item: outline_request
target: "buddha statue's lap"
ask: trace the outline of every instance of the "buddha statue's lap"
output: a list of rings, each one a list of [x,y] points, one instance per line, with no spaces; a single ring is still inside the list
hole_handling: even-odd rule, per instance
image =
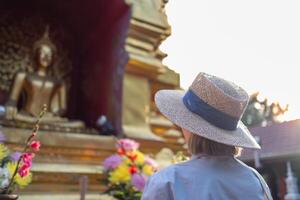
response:
[[[85,126],[84,122],[77,120],[70,120],[67,118],[65,118],[57,116],[49,115],[49,113],[46,113],[43,117],[43,119],[41,123],[39,124],[44,125],[50,124],[64,128],[85,128]],[[34,116],[28,115],[28,113],[20,111],[20,112],[15,115],[13,119],[13,120],[26,123],[35,124],[37,118]]]
[[[36,42],[33,49],[36,67],[36,71],[32,73],[21,72],[16,74],[10,93],[9,99],[6,104],[6,120],[18,121],[24,123],[29,123],[31,124],[36,122],[36,118],[44,105],[48,105],[48,111],[43,118],[41,125],[46,124],[50,124],[51,126],[55,126],[69,128],[84,128],[85,124],[81,121],[70,120],[67,118],[63,117],[67,107],[66,102],[67,93],[64,81],[50,76],[48,74],[48,69],[52,66],[55,52],[56,52],[56,48],[49,38],[47,30],[42,39]]]

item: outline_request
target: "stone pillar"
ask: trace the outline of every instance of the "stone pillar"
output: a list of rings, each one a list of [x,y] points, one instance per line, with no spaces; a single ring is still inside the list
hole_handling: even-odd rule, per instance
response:
[[[290,161],[288,161],[287,164],[287,174],[286,183],[287,193],[284,198],[286,200],[300,200],[300,195],[298,190],[297,179],[293,174]]]

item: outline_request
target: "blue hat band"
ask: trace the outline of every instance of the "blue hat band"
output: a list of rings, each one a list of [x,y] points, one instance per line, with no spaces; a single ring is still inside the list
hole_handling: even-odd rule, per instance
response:
[[[205,102],[200,98],[192,91],[188,90],[183,98],[183,102],[187,109],[193,113],[201,117],[213,125],[222,129],[228,130],[232,131],[237,129],[238,123],[240,119],[241,118],[236,118],[229,115],[216,109]]]

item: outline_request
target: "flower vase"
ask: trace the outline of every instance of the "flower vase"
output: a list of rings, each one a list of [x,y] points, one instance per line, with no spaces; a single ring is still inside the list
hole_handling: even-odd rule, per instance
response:
[[[10,194],[0,194],[0,200],[17,200],[18,199],[18,195]]]

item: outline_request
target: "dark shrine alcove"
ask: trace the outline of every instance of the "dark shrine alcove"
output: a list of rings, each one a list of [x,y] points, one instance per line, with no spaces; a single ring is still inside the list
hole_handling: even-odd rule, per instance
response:
[[[24,34],[34,32],[38,35],[42,34],[44,27],[48,24],[50,27],[50,38],[53,31],[53,37],[57,44],[58,52],[64,61],[60,63],[59,69],[65,72],[63,78],[69,81],[68,100],[68,108],[66,116],[71,119],[78,119],[84,121],[88,127],[94,127],[97,119],[100,115],[106,115],[113,123],[118,133],[121,133],[122,91],[122,85],[124,72],[124,68],[128,60],[128,56],[124,48],[130,20],[130,7],[122,0],[44,0],[7,0],[1,2],[0,9],[0,19],[10,18],[8,21],[21,21],[27,18],[32,18],[35,22],[29,26],[28,30],[23,30]],[[6,101],[9,90],[1,86],[0,100],[2,105]],[[27,46],[36,39],[33,35],[27,42]],[[23,66],[14,68],[15,72],[19,70],[26,70]],[[1,29],[5,31],[9,26],[2,25]],[[8,81],[2,83],[7,84],[11,78],[8,76]],[[0,64],[0,68],[5,66]],[[9,69],[10,73],[13,69]]]

